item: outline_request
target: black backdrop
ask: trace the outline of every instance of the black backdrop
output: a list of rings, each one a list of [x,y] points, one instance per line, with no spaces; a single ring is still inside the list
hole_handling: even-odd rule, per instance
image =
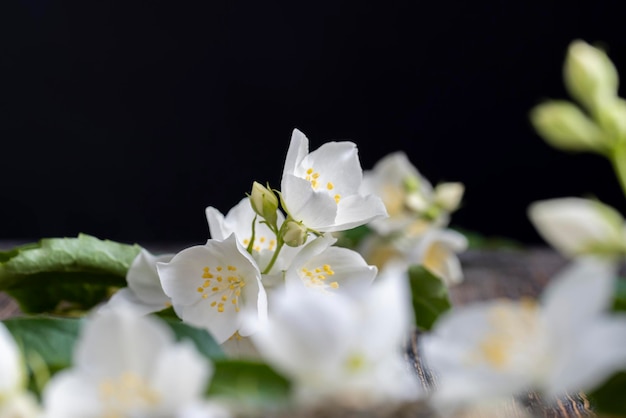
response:
[[[170,1],[3,0],[0,9],[0,136],[2,143],[0,210],[0,239],[28,239],[49,236],[72,236],[79,232],[128,242],[171,241],[198,243],[208,238],[203,208],[211,204],[224,212],[241,199],[254,180],[278,185],[291,130],[296,126],[310,137],[312,149],[331,139],[351,139],[359,145],[362,164],[367,169],[386,153],[402,149],[430,181],[463,181],[467,188],[464,206],[454,217],[454,225],[533,243],[541,242],[524,215],[528,204],[534,200],[571,195],[593,194],[622,210],[626,207],[608,163],[595,155],[567,154],[551,149],[534,134],[527,119],[529,108],[546,98],[564,98],[560,69],[568,43],[577,38],[604,45],[626,78],[626,9],[597,1],[395,1]]]

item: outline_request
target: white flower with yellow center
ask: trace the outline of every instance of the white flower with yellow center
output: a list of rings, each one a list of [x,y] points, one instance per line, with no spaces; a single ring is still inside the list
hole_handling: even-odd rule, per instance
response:
[[[448,286],[452,286],[460,283],[463,279],[462,268],[457,253],[467,250],[468,243],[467,238],[463,235],[453,230],[434,228],[424,234],[410,251],[408,258],[413,263],[424,266],[440,278]]]
[[[549,244],[566,256],[571,257],[592,254],[614,256],[626,253],[626,224],[623,217],[614,209],[597,201],[573,197],[553,199],[535,202],[529,207],[528,214],[530,219],[537,230]]]
[[[213,368],[196,350],[191,342],[185,341],[177,343],[171,330],[155,318],[139,315],[134,311],[122,308],[98,313],[86,322],[74,349],[73,367],[56,374],[45,387],[43,399],[46,418],[171,417],[188,405],[200,400]]]
[[[212,239],[223,240],[232,234],[236,236],[239,242],[246,248],[252,244],[252,254],[260,268],[265,267],[270,261],[277,247],[277,240],[275,235],[261,219],[257,217],[254,226],[255,231],[254,239],[252,243],[252,224],[256,215],[250,204],[250,199],[245,197],[224,216],[220,211],[213,207],[207,207],[206,214]],[[298,248],[283,247],[270,272],[274,273],[285,269],[298,251]],[[278,212],[277,225],[279,229],[284,221],[284,216]]]
[[[418,236],[430,226],[445,226],[449,220],[449,214],[458,208],[464,191],[462,183],[444,183],[439,185],[434,189],[428,180],[421,175],[417,169],[409,160],[404,152],[395,152],[384,157],[376,163],[372,170],[364,171],[361,192],[375,194],[381,198],[390,217],[373,220],[369,225],[380,234],[385,235],[401,231],[404,235]]]
[[[370,234],[360,245],[359,251],[364,257],[366,261],[382,269],[389,263],[402,263],[407,267],[411,265],[422,265],[440,278],[448,287],[460,283],[463,279],[462,267],[457,254],[465,250],[468,245],[466,237],[454,230],[435,228],[429,228],[420,237],[407,237],[397,236],[393,239]]]
[[[294,259],[290,267],[285,274],[286,285],[290,288],[294,286],[299,287],[303,285],[308,289],[328,294],[335,293],[350,295],[361,294],[369,288],[377,273],[377,267],[368,265],[360,254],[346,248],[332,246],[337,240],[328,234],[316,239],[305,246]]]
[[[303,403],[311,403],[332,401],[356,407],[366,407],[376,404],[414,399],[420,396],[417,377],[410,371],[402,353],[411,323],[410,294],[405,276],[395,274],[387,277],[381,277],[360,297],[354,298],[339,294],[329,297],[319,292],[311,292],[301,288],[286,289],[275,293],[268,321],[258,332],[251,336],[262,357],[293,381],[297,400]]]
[[[589,259],[578,261],[554,278],[544,293],[541,304],[529,300],[515,301],[499,300],[458,308],[445,315],[436,323],[432,333],[422,338],[424,359],[438,376],[437,389],[433,395],[434,405],[445,408],[520,394],[529,390],[539,390],[550,396],[576,391],[592,389],[616,371],[626,367],[626,316],[608,315],[607,310],[611,302],[614,282],[614,269],[611,264]]]
[[[374,219],[387,215],[382,201],[374,195],[363,194],[359,192],[363,175],[358,156],[356,145],[347,141],[326,143],[316,150],[310,153],[308,140],[304,134],[296,129],[293,133],[286,159],[281,184],[282,199],[284,208],[295,221],[303,223],[307,228],[320,232],[340,231],[362,225]]]
[[[131,265],[126,276],[128,287],[121,289],[114,294],[105,306],[107,308],[132,307],[138,312],[146,314],[157,312],[172,306],[170,298],[164,292],[159,277],[156,266],[156,262],[169,262],[175,254],[167,254],[155,256],[146,250],[142,249]]]
[[[39,416],[39,409],[34,398],[26,389],[27,380],[26,375],[26,370],[21,353],[13,337],[2,323],[0,323],[0,417],[13,418],[34,418]]]
[[[183,321],[193,325],[207,329],[211,333],[218,343],[222,343],[237,332],[244,337],[254,332],[254,327],[242,325],[242,310],[247,309],[255,313],[259,320],[263,320],[267,313],[267,300],[265,291],[261,282],[261,275],[256,263],[237,240],[233,234],[222,241],[211,239],[205,245],[190,247],[180,252],[168,263],[158,263],[157,267],[164,291],[171,299]]]

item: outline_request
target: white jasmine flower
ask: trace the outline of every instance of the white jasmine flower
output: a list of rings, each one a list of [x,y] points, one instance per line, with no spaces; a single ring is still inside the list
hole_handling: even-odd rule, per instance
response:
[[[285,163],[281,185],[284,208],[295,221],[302,222],[306,227],[319,232],[328,232],[346,230],[366,223],[372,220],[387,215],[384,206],[379,197],[359,193],[363,174],[358,157],[356,145],[351,142],[328,142],[309,154],[308,138],[296,128],[293,132]]]
[[[385,235],[398,232],[417,236],[430,226],[445,226],[449,220],[449,213],[457,209],[465,189],[461,183],[444,183],[437,186],[434,191],[429,181],[421,175],[417,169],[409,160],[404,152],[395,152],[384,157],[376,163],[372,170],[364,172],[363,184],[361,188],[362,192],[375,194],[381,198],[390,217],[371,221],[369,225],[380,234]]]
[[[539,390],[551,396],[574,391],[593,389],[615,371],[626,367],[626,317],[622,315],[610,315],[606,312],[611,302],[615,273],[613,264],[590,259],[577,261],[554,279],[544,293],[541,305],[529,300],[516,301],[498,300],[458,308],[443,316],[435,325],[433,332],[423,338],[424,358],[429,366],[439,375],[437,391],[432,395],[435,405],[444,408],[519,394],[529,390]]]
[[[98,313],[86,322],[74,350],[73,367],[56,374],[47,385],[43,394],[46,418],[146,417],[172,417],[185,406],[200,400],[213,368],[196,350],[192,343],[187,341],[177,343],[171,330],[154,318],[140,315],[124,308]]]
[[[529,207],[528,215],[537,230],[549,244],[566,256],[573,257],[586,254],[611,255],[623,254],[626,250],[626,226],[624,220],[620,214],[612,208],[599,202],[587,199],[577,198],[561,198],[535,202]]]
[[[27,380],[25,367],[21,353],[14,339],[4,325],[0,321],[0,418],[31,418],[38,417],[40,412],[37,404],[34,398],[26,389]]]
[[[318,292],[308,292],[301,288],[276,293],[268,323],[251,337],[263,358],[294,381],[297,399],[304,403],[331,401],[359,407],[365,407],[381,403],[414,399],[420,395],[417,378],[409,369],[402,353],[411,321],[410,294],[406,277],[394,274],[387,277],[379,278],[361,298],[350,298],[337,294],[330,298]]]
[[[142,249],[129,268],[126,278],[129,287],[118,290],[111,298],[105,306],[113,309],[123,306],[132,306],[138,313],[147,314],[160,311],[171,306],[171,300],[164,292],[160,281],[156,266],[156,262],[169,262],[175,254],[167,254],[155,256],[146,250]]]
[[[463,235],[453,230],[433,228],[423,235],[412,250],[409,259],[414,261],[414,263],[425,267],[440,278],[448,287],[459,283],[463,280],[463,274],[461,264],[457,254],[458,253],[466,250],[468,245],[467,238]]]
[[[211,239],[205,245],[190,247],[175,255],[169,263],[158,263],[157,267],[164,291],[171,299],[183,321],[209,330],[218,343],[222,343],[238,331],[241,336],[249,336],[253,331],[253,327],[242,324],[242,311],[247,308],[256,314],[259,319],[263,320],[267,313],[267,300],[265,291],[261,282],[261,275],[256,263],[237,240],[233,233],[223,241]]]
[[[286,284],[290,287],[294,285],[299,287],[303,285],[307,288],[325,293],[342,293],[348,295],[359,294],[369,288],[377,273],[377,267],[368,265],[360,254],[346,248],[332,246],[337,240],[329,235],[318,238],[306,245],[294,259],[292,264],[285,274]]]
[[[429,228],[418,237],[407,237],[397,236],[393,239],[373,235],[366,238],[360,246],[359,251],[367,261],[381,268],[392,262],[396,264],[401,263],[407,268],[411,265],[421,265],[427,268],[436,275],[448,286],[456,285],[463,280],[462,266],[457,254],[465,250],[468,244],[465,236],[453,230],[436,228]]]
[[[206,214],[211,236],[215,240],[224,240],[233,233],[242,245],[247,248],[252,238],[252,224],[255,218],[256,214],[251,205],[250,199],[245,197],[225,215],[213,207],[207,207]],[[259,266],[267,266],[277,247],[276,236],[265,223],[261,223],[262,219],[257,218],[255,224],[255,237],[252,249],[252,254]],[[293,258],[299,250],[291,247],[283,247],[270,272],[275,273],[286,269]],[[277,213],[277,227],[280,228],[285,219],[281,212]]]

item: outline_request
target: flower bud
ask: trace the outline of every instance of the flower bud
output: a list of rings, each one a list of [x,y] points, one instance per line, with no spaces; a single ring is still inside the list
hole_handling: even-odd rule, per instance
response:
[[[275,226],[277,221],[278,199],[274,193],[274,192],[255,181],[253,184],[252,190],[250,196],[250,202],[253,209],[256,213],[264,218],[270,225]]]
[[[307,228],[300,222],[297,222],[293,220],[288,220],[283,230],[283,235],[282,239],[285,244],[291,247],[297,247],[303,245],[306,241],[308,234]]]
[[[590,119],[576,106],[570,102],[562,101],[550,101],[535,107],[531,112],[530,118],[533,125],[537,131],[548,143],[556,148],[572,151],[602,151],[605,147],[603,136],[602,132],[596,124]]]
[[[463,183],[457,182],[451,182],[447,183],[443,183],[436,186],[434,191],[435,197],[435,203],[446,211],[451,212],[455,211],[459,206],[464,193],[464,187]]]
[[[589,110],[593,111],[606,100],[616,96],[619,81],[617,71],[605,52],[592,46],[581,40],[577,40],[570,44],[567,55],[564,68],[564,77],[566,86],[570,94],[586,106]]]

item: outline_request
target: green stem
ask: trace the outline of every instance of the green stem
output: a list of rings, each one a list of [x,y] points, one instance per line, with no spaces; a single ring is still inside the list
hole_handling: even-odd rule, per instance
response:
[[[246,251],[250,254],[252,254],[255,238],[255,231],[257,216],[255,215],[254,219],[253,219],[251,228],[252,230],[250,241],[246,249]]]
[[[610,156],[610,159],[620,184],[625,196],[626,196],[626,143],[622,143],[617,145],[614,149]]]
[[[277,245],[273,255],[271,259],[266,267],[263,271],[262,274],[268,274],[271,269],[275,263],[280,252],[284,244],[284,242],[280,235],[277,235]]]

